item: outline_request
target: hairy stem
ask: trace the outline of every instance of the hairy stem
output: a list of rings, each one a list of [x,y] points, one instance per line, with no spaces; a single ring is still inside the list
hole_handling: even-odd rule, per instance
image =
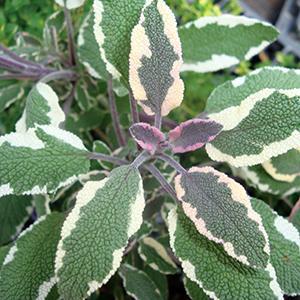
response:
[[[126,144],[123,131],[122,130],[120,125],[120,121],[119,116],[116,105],[115,96],[113,90],[112,82],[112,78],[111,75],[108,81],[108,89],[109,103],[109,107],[113,123],[114,130],[116,134],[118,142],[119,145],[124,147]]]
[[[48,74],[40,80],[41,82],[46,83],[50,82],[50,81],[62,79],[72,81],[76,80],[77,76],[75,72],[70,70],[62,70],[58,71],[55,71]]]
[[[174,129],[174,128],[179,125],[174,121],[170,119],[167,118],[163,118],[162,121],[162,125],[170,129]],[[154,117],[146,114],[147,113],[141,112],[139,113],[139,117],[142,122],[149,123],[153,123],[154,121]]]
[[[180,163],[179,163],[170,156],[169,156],[165,154],[159,154],[154,157],[156,157],[164,161],[174,168],[178,173],[182,174],[187,172],[181,165]]]
[[[296,203],[292,209],[292,210],[288,219],[289,219],[290,222],[296,214],[300,209],[300,197],[299,199]]]
[[[162,119],[161,112],[159,112],[155,114],[154,126],[160,130],[161,128],[162,123]]]
[[[128,164],[128,161],[118,158],[107,155],[101,153],[89,152],[88,154],[88,158],[94,160],[101,160],[112,163],[118,165],[124,165]]]
[[[139,168],[148,158],[149,160],[149,155],[146,151],[142,151],[135,159],[132,163],[132,167],[137,168]]]
[[[132,119],[132,123],[134,124],[139,122],[139,115],[137,105],[137,101],[135,100],[131,90],[129,90],[129,96],[131,112]]]

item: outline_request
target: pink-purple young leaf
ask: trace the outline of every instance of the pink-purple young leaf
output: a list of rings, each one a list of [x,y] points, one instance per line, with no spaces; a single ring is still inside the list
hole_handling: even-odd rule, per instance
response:
[[[193,119],[182,123],[178,126],[169,132],[169,141],[171,149],[175,153],[183,153],[196,150],[202,147],[207,143],[212,141],[219,134],[223,126],[214,121],[207,119]]]
[[[137,123],[130,127],[130,132],[132,136],[135,140],[140,146],[141,148],[146,150],[152,154],[154,154],[158,148],[160,148],[165,142],[165,135],[158,129],[146,123]]]

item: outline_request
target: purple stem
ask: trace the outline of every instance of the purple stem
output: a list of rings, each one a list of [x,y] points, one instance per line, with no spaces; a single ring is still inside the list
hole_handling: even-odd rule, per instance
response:
[[[143,112],[140,112],[139,115],[141,122],[149,123],[149,124],[154,122],[154,117],[152,116],[150,116]],[[162,125],[170,129],[174,129],[178,124],[174,121],[170,119],[166,118],[165,117],[162,121]]]
[[[154,126],[160,130],[161,129],[162,121],[162,117],[161,112],[159,112],[155,114]]]
[[[141,152],[135,159],[132,163],[131,166],[135,168],[139,168],[144,162],[150,158],[149,154],[145,151],[145,150]]]
[[[11,59],[11,58],[3,56],[0,56],[0,66],[3,67],[12,71],[15,70],[23,70],[27,68],[27,66],[23,64]]]
[[[164,161],[174,168],[178,173],[183,174],[188,172],[182,167],[180,163],[179,163],[171,157],[165,154],[159,154],[155,156],[155,157],[160,159]]]
[[[107,155],[99,153],[91,152],[87,154],[89,159],[97,160],[101,160],[105,161],[118,165],[124,165],[128,164],[128,161],[114,157]]]
[[[58,70],[60,71],[55,71],[47,74],[47,75],[42,78],[41,77],[41,82],[46,83],[54,80],[63,79],[71,81],[74,81],[77,77],[76,73],[74,71],[68,70]]]
[[[132,122],[133,124],[138,123],[139,123],[139,115],[137,105],[137,101],[135,100],[131,90],[129,90],[130,107],[131,108]]]

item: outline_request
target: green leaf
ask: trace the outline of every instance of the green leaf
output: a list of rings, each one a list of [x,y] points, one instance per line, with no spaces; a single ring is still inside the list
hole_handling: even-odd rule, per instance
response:
[[[87,152],[81,140],[76,136],[68,132],[52,126],[39,126],[38,128],[32,129],[25,133],[12,133],[0,137],[0,196],[12,194],[41,194],[53,192],[59,188],[75,182],[80,174],[86,174],[89,170],[90,163],[87,157]]]
[[[75,206],[69,215],[64,224],[61,235],[61,240],[58,246],[56,261],[56,273],[58,277],[58,286],[61,296],[65,299],[82,299],[91,294],[107,282],[120,266],[123,254],[129,238],[138,230],[142,223],[142,214],[145,204],[142,185],[142,180],[138,170],[128,166],[124,166],[113,170],[109,177],[101,181],[97,182],[93,181],[86,183],[83,189],[79,192]]]
[[[120,269],[119,273],[123,280],[123,284],[126,291],[128,295],[137,300],[161,300],[163,299],[159,291],[154,283],[146,273],[140,270],[139,270],[132,266],[127,264],[123,264]]]
[[[292,221],[293,225],[298,229],[299,232],[300,230],[300,209],[298,209],[294,215],[291,221]]]
[[[24,88],[22,85],[18,84],[13,84],[6,87],[2,87],[0,90],[0,112],[1,112],[7,108],[12,104],[20,99],[24,96]]]
[[[261,165],[256,166],[237,168],[232,168],[234,175],[246,180],[249,185],[254,187],[263,192],[266,192],[275,195],[279,195],[283,197],[286,197],[290,195],[300,191],[300,177],[296,177],[296,178],[292,183],[287,182],[277,181],[267,173]]]
[[[204,293],[203,289],[199,287],[197,283],[191,280],[187,277],[185,276],[183,280],[184,282],[184,286],[187,294],[191,300],[209,300],[209,297]]]
[[[0,198],[0,245],[9,243],[12,240],[20,233],[24,225],[30,216],[33,211],[33,207],[32,198],[28,196],[16,196],[13,195],[9,196],[5,196]]]
[[[45,195],[36,195],[33,197],[33,201],[34,203],[37,216],[40,217],[48,214],[51,213],[50,207],[49,204],[51,200],[49,195],[47,194],[43,194]]]
[[[166,248],[163,245],[153,238],[149,237],[145,237],[139,242],[139,246],[138,251],[140,256],[144,261],[148,265],[153,269],[160,272],[164,274],[175,274],[177,271],[177,266],[172,260],[168,253]]]
[[[198,231],[209,239],[222,245],[227,253],[234,258],[247,265],[260,268],[265,268],[268,262],[270,251],[268,241],[268,237],[263,226],[260,216],[254,211],[251,205],[250,199],[245,190],[241,185],[223,173],[217,171],[210,167],[199,168],[195,167],[185,174],[178,175],[175,180],[175,186],[178,199],[182,201],[182,206],[185,213],[194,223]]]
[[[2,267],[2,266],[6,256],[7,256],[8,253],[10,248],[11,248],[11,245],[6,245],[8,246],[4,246],[0,247],[0,271]],[[0,273],[1,275],[1,270]]]
[[[277,280],[284,294],[296,296],[300,294],[300,278],[299,274],[300,266],[300,236],[298,230],[287,220],[280,216],[261,200],[256,199],[252,199],[252,204],[255,210],[260,214],[269,237],[271,252],[270,257],[270,261],[276,272]]]
[[[169,224],[170,242],[174,253],[181,262],[184,273],[193,281],[197,283],[209,297],[216,299],[248,299],[251,294],[251,300],[272,299],[283,299],[282,293],[276,279],[275,271],[270,262],[266,269],[255,269],[247,266],[228,256],[221,246],[209,240],[204,236],[199,234],[195,226],[185,215],[180,209],[173,209],[170,213],[168,218]]]
[[[112,155],[112,151],[111,150],[104,142],[97,140],[98,141],[94,141],[93,146],[93,152],[101,153],[107,155]],[[100,161],[100,160],[98,161],[101,167],[107,170],[111,170],[113,168],[113,164],[106,162]]]
[[[54,273],[54,262],[56,249],[59,239],[60,231],[64,218],[64,214],[53,213],[52,214],[41,218],[30,227],[23,232],[15,243],[10,249],[6,257],[0,273],[0,299],[45,299],[56,281]]]
[[[29,128],[33,128],[37,125],[51,125],[58,128],[60,124],[65,121],[65,115],[63,111],[59,105],[59,100],[56,94],[50,86],[44,83],[38,82],[32,89],[27,98],[26,103],[25,109],[21,118],[16,125],[16,132],[26,132]]]
[[[145,0],[130,0],[132,1],[124,0],[115,1],[109,0],[94,0],[94,15],[95,19],[94,23],[94,32],[95,36],[103,62],[105,63],[106,69],[112,76],[115,79],[120,79],[121,75],[128,86],[129,78],[129,64],[130,42],[131,33],[135,25],[138,23],[143,5],[144,7]]]
[[[86,0],[55,0],[55,2],[59,5],[63,7],[66,6],[68,10],[69,9],[75,9],[83,5],[85,1]]]
[[[158,114],[165,116],[173,109],[179,106],[183,100],[184,85],[179,76],[180,69],[182,65],[182,54],[181,45],[177,30],[176,20],[172,12],[163,0],[151,0],[146,3],[143,9],[139,24],[133,29],[131,39],[130,66],[130,84],[134,97],[143,108],[147,114],[151,115]]]
[[[243,16],[223,15],[221,16],[213,16],[203,17],[195,21],[189,23],[179,28],[179,33],[183,49],[184,63],[182,71],[192,71],[202,73],[216,71],[233,66],[244,60],[248,60],[260,52],[277,38],[278,34],[277,29],[270,24],[254,19]]]
[[[168,281],[167,276],[159,272],[154,270],[151,268],[147,266],[146,265],[143,269],[143,270],[150,278],[156,286],[160,293],[162,297],[162,299],[167,300],[169,299],[169,294]]]
[[[296,176],[300,176],[300,148],[298,149],[294,149],[290,150],[286,153],[271,159],[271,160],[264,163],[262,165],[266,172],[270,175],[276,180],[288,182],[293,182],[298,177]]]

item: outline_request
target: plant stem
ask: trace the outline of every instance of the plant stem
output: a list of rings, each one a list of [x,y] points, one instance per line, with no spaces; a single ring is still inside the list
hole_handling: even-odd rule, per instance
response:
[[[132,163],[131,166],[135,168],[139,168],[148,158],[149,160],[149,155],[145,150],[141,152],[135,159]]]
[[[131,90],[129,90],[129,96],[131,112],[132,119],[132,123],[134,124],[139,122],[139,115],[137,106],[137,102],[134,98],[133,94]]]
[[[299,209],[300,211],[300,197],[299,199],[296,203],[292,209],[292,210],[288,219],[290,220],[288,221],[291,221],[298,211]]]
[[[108,89],[109,103],[109,107],[113,123],[114,130],[116,134],[118,142],[119,145],[124,147],[126,144],[123,132],[120,125],[120,121],[119,116],[117,110],[114,92],[113,93],[112,78],[110,75],[110,77],[108,80]]]
[[[159,154],[154,157],[156,157],[166,162],[175,169],[178,173],[183,174],[188,172],[182,167],[180,163],[179,163],[170,156],[169,156],[165,154]]]
[[[159,113],[155,114],[154,126],[160,130],[161,129],[162,119],[161,112],[157,112]]]
[[[65,80],[74,81],[77,77],[76,73],[74,71],[68,70],[58,70],[60,71],[55,71],[47,74],[45,77],[41,78],[40,82],[47,83],[54,80],[65,79]]]
[[[125,165],[129,163],[128,161],[114,157],[100,153],[90,152],[88,154],[88,158],[94,160],[101,160],[105,161],[118,165]]]
[[[63,110],[66,116],[68,115],[71,109],[71,105],[72,106],[76,91],[77,83],[77,81],[75,81],[72,85],[71,91],[64,103]]]
[[[174,128],[179,125],[174,121],[170,119],[166,118],[162,119],[162,125],[170,129],[174,129]],[[154,117],[152,116],[150,116],[143,112],[140,112],[139,115],[140,120],[143,122],[149,123],[153,123],[154,121]]]
[[[13,80],[11,79],[20,80],[37,80],[41,77],[40,76],[39,74],[27,73],[8,73],[6,74],[0,74],[0,80]]]

